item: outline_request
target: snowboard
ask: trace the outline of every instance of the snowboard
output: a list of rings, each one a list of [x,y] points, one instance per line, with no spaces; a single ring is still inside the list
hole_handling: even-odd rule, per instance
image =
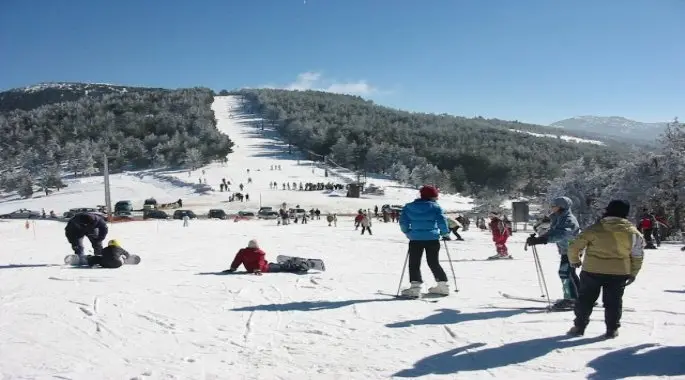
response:
[[[65,256],[64,261],[65,264],[75,266],[82,266],[82,265],[78,256],[74,254],[69,255]],[[124,259],[123,264],[128,265],[138,265],[141,261],[140,256],[131,254],[128,259]]]
[[[320,271],[325,271],[325,265],[323,261],[324,260],[297,257],[282,255],[277,255],[277,262],[280,264],[293,260],[300,261],[304,261],[308,263],[310,269],[314,269]]]

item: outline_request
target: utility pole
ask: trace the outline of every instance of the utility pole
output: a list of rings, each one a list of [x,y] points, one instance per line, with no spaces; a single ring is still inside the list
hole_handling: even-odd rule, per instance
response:
[[[111,220],[112,214],[112,209],[110,191],[109,171],[108,162],[108,158],[105,152],[103,156],[103,173],[104,177],[105,195],[105,201],[107,216],[109,220]]]

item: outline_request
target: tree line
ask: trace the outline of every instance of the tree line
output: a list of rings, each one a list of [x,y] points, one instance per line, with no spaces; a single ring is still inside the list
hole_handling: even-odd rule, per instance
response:
[[[16,110],[0,113],[0,186],[6,191],[19,190],[25,196],[31,196],[35,185],[44,189],[62,186],[60,179],[65,172],[81,175],[93,174],[102,168],[104,153],[108,156],[109,166],[112,171],[174,166],[199,167],[213,160],[224,160],[232,150],[233,142],[216,128],[216,120],[211,107],[214,93],[210,90],[202,88],[113,93],[96,97],[82,97],[77,100],[45,105],[28,110]]]
[[[583,227],[591,224],[601,217],[608,202],[613,199],[627,200],[631,205],[631,212],[633,217],[641,214],[643,207],[666,218],[675,231],[682,228],[685,209],[685,126],[676,119],[669,126],[659,140],[660,147],[658,151],[635,156],[619,161],[615,167],[605,170],[592,159],[580,158],[565,167],[562,175],[551,182],[547,194],[549,198],[562,195],[567,196],[574,201],[573,209]]]
[[[479,117],[473,118],[406,112],[376,105],[371,101],[359,97],[314,91],[294,91],[271,89],[244,89],[230,93],[245,98],[245,111],[260,114],[274,126],[289,144],[328,158],[338,164],[354,170],[382,173],[400,181],[417,185],[433,183],[446,190],[477,194],[485,192],[535,194],[545,189],[550,179],[560,175],[562,166],[581,157],[586,157],[604,168],[610,168],[615,164],[618,148],[584,143],[567,142],[560,139],[538,137],[511,130],[551,133],[552,129],[528,124]]]

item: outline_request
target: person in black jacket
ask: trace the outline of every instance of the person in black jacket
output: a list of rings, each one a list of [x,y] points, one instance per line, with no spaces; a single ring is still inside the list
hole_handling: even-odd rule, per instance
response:
[[[91,267],[98,265],[104,268],[120,268],[123,264],[124,258],[129,258],[130,254],[125,250],[123,249],[118,241],[113,239],[109,241],[107,246],[101,251],[101,255],[87,255],[87,265]]]
[[[83,237],[88,238],[93,248],[95,255],[99,255],[103,249],[103,242],[107,235],[108,229],[106,222],[103,216],[95,213],[79,213],[69,220],[65,228],[65,234],[68,241],[70,243],[75,254],[83,260],[84,248],[82,242]]]

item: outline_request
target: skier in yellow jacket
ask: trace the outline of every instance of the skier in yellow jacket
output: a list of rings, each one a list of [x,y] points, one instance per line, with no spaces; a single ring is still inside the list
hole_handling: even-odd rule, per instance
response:
[[[568,256],[570,264],[576,268],[581,266],[581,252],[585,250],[580,277],[579,296],[574,309],[575,314],[574,327],[569,330],[569,335],[583,335],[596,301],[601,289],[605,312],[606,338],[617,337],[622,313],[622,299],[625,287],[634,281],[642,266],[645,242],[643,236],[627,218],[631,207],[626,201],[614,200],[609,203],[601,220],[578,235],[570,246]]]

